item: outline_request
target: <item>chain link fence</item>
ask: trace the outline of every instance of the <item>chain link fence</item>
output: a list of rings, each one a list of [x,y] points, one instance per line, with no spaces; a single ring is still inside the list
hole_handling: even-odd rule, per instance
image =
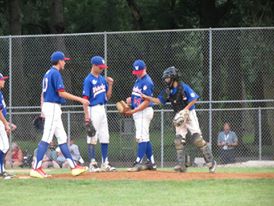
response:
[[[16,142],[24,152],[32,154],[41,138],[42,134],[33,128],[32,121],[39,112],[42,76],[50,67],[50,54],[56,50],[61,50],[72,60],[66,64],[63,74],[66,90],[81,97],[83,81],[90,71],[90,57],[94,55],[104,56],[110,68],[105,71],[105,75],[111,76],[115,81],[112,98],[107,105],[110,135],[109,158],[116,166],[123,167],[130,166],[135,159],[137,144],[134,138],[134,129],[133,119],[119,115],[114,106],[115,102],[130,96],[135,79],[131,73],[133,60],[143,59],[148,67],[148,72],[155,83],[155,97],[164,86],[161,78],[163,70],[171,65],[177,67],[183,75],[183,81],[189,84],[201,97],[197,106],[197,112],[203,136],[210,144],[217,161],[222,163],[220,149],[217,145],[218,133],[222,130],[224,122],[229,122],[233,131],[238,135],[239,144],[235,149],[235,161],[240,162],[250,160],[269,160],[274,158],[274,128],[273,123],[274,95],[274,28],[237,28],[233,29],[207,29],[185,30],[129,32],[110,32],[86,34],[45,35],[0,37],[0,63],[1,73],[11,76],[3,91],[6,103],[9,107],[9,118],[19,127],[12,135],[11,142]],[[163,108],[155,106],[155,113],[150,130],[154,153],[158,166],[166,167],[173,166],[176,160],[176,154],[174,144],[175,131],[172,125],[173,113],[169,104]],[[81,106],[69,101],[63,108],[63,121],[69,137],[74,139],[80,150],[82,156],[87,163],[88,154]],[[201,153],[193,146],[191,136],[187,136],[187,151],[192,161],[197,157],[202,157]],[[101,158],[99,145],[96,145],[97,160]]]

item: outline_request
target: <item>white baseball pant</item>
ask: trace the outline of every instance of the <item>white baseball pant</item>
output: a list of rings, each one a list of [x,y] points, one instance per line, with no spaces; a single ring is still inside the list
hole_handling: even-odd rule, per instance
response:
[[[189,130],[192,136],[194,133],[198,133],[201,134],[201,132],[197,116],[196,111],[194,109],[189,112],[189,117],[186,123],[183,124],[178,127],[176,127],[176,135],[181,135],[184,139]]]
[[[136,139],[138,143],[142,142],[146,142],[150,141],[149,131],[150,123],[153,117],[154,113],[154,111],[152,107],[147,107],[147,108],[143,110],[133,114],[133,118],[135,123],[136,133]]]
[[[108,144],[109,142],[109,133],[107,117],[106,110],[104,105],[94,105],[96,106],[89,107],[89,112],[91,120],[96,131],[96,133],[94,137],[91,137],[87,136],[87,143],[90,144],[97,144],[98,138],[100,143],[104,143]]]
[[[6,132],[5,127],[2,121],[0,121],[0,150],[4,153],[6,153],[9,149],[9,140]]]
[[[61,117],[62,112],[61,109],[61,105],[56,103],[44,102],[42,107],[42,111],[45,117],[44,131],[43,134],[42,141],[49,143],[52,141],[54,135],[56,136],[58,143],[58,144],[62,144],[67,143],[67,135],[64,129],[63,123]]]

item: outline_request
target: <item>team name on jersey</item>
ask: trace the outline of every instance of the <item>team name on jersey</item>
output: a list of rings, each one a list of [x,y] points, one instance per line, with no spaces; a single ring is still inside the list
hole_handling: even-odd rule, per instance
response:
[[[103,84],[93,87],[93,91],[94,97],[101,93],[106,91],[106,86]]]
[[[134,87],[133,88],[132,94],[136,96],[141,96],[139,95],[143,92],[142,91],[139,87],[138,89],[138,86]]]

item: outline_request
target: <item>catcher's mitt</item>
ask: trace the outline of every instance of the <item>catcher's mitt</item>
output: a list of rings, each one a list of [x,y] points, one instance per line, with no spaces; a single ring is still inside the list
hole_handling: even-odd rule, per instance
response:
[[[189,116],[189,110],[184,110],[186,109],[179,111],[175,116],[173,120],[173,123],[175,127],[179,127],[180,126],[188,120]]]
[[[85,121],[85,125],[87,136],[92,137],[94,137],[96,133],[96,131],[91,121]]]
[[[116,106],[117,110],[122,114],[123,114],[131,109],[130,108],[129,105],[124,101],[122,100],[118,102],[117,101]]]
[[[43,133],[44,128],[45,118],[40,116],[36,116],[33,121],[33,126],[34,124],[35,129],[39,130],[38,131]]]

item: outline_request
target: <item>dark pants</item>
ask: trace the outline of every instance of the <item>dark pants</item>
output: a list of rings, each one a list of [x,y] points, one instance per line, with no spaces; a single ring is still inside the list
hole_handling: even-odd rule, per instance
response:
[[[235,161],[235,149],[225,150],[222,149],[220,152],[221,163],[222,162],[224,164],[234,163]]]

